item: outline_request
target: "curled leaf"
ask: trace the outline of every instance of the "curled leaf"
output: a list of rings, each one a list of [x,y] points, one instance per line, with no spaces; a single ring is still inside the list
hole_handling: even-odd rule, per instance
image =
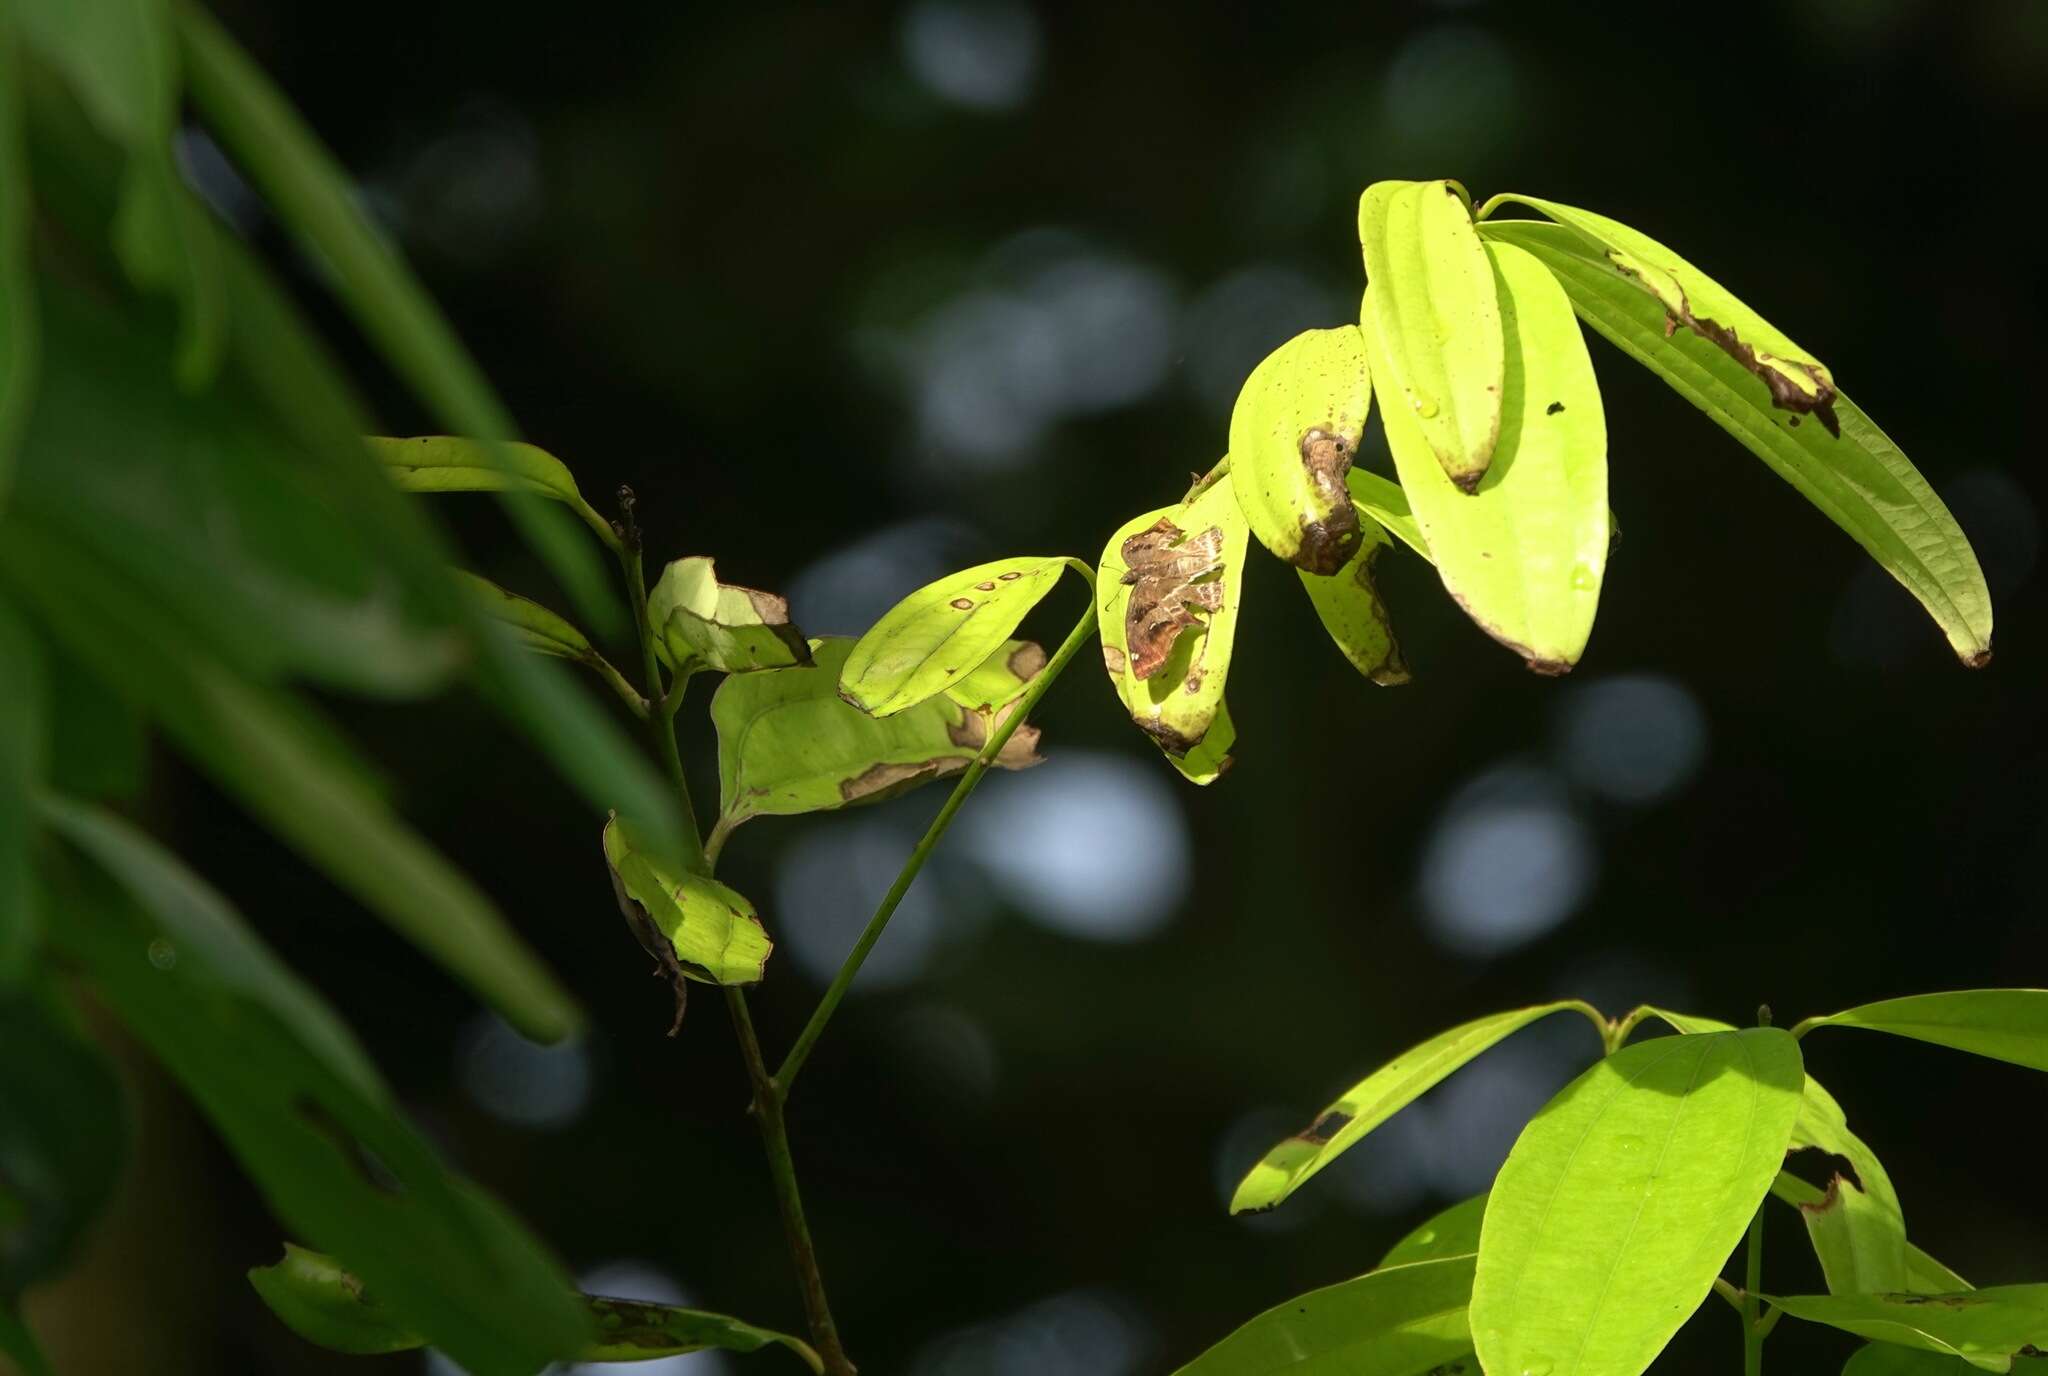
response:
[[[740,987],[760,982],[773,946],[751,903],[733,889],[704,875],[668,872],[633,845],[615,815],[604,826],[603,847],[618,904],[637,940],[656,962],[656,973],[669,979],[676,997],[674,1032],[680,1026],[687,1002],[686,980]]]
[[[1362,194],[1359,210],[1359,238],[1371,291],[1365,301],[1361,327],[1373,352],[1372,373],[1381,389],[1383,411],[1402,411],[1452,483],[1470,493],[1491,464],[1503,421],[1504,345],[1495,276],[1480,245],[1462,189],[1449,181],[1375,183]]]
[[[1238,499],[1253,532],[1278,557],[1314,574],[1332,575],[1353,558],[1361,539],[1358,515],[1345,484],[1370,406],[1371,384],[1360,330],[1350,326],[1304,332],[1276,349],[1252,371],[1237,399],[1230,424],[1231,475]]]
[[[1348,563],[1329,577],[1298,570],[1303,587],[1323,624],[1347,659],[1366,677],[1383,686],[1405,683],[1411,678],[1383,602],[1373,581],[1373,566],[1392,541],[1376,522],[1366,521],[1363,527],[1365,537]]]
[[[811,651],[803,636],[789,621],[788,601],[778,595],[717,581],[713,559],[699,556],[671,562],[649,594],[647,614],[657,636],[657,653],[672,669],[692,665],[732,673],[809,664]]]
[[[858,639],[846,661],[839,690],[847,702],[872,716],[887,717],[951,689],[989,659],[1006,641],[1025,616],[1049,592],[1067,566],[1084,567],[1065,557],[1021,556],[982,564],[938,579],[904,598]]]

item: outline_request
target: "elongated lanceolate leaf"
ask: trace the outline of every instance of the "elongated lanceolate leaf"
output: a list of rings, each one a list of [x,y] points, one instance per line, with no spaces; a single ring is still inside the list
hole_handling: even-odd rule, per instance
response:
[[[1383,1268],[1477,1253],[1487,1196],[1483,1194],[1455,1204],[1433,1216],[1401,1239],[1382,1257],[1377,1266]]]
[[[1362,512],[1424,559],[1434,562],[1406,494],[1398,484],[1368,471],[1354,467],[1347,475],[1346,481],[1355,503]]]
[[[1383,413],[1389,447],[1426,544],[1448,591],[1482,629],[1522,657],[1538,673],[1561,674],[1575,665],[1590,635],[1610,542],[1604,417],[1597,384],[1570,302],[1538,260],[1512,247],[1488,244],[1483,253],[1495,266],[1507,352],[1500,441],[1487,475],[1469,493],[1460,491],[1435,464],[1412,417],[1390,406]]]
[[[92,977],[97,994],[194,1098],[288,1229],[336,1256],[378,1293],[399,1323],[425,1335],[476,1376],[529,1376],[549,1359],[586,1342],[590,1330],[563,1271],[495,1202],[445,1168],[429,1146],[399,1117],[383,1084],[355,1041],[329,1009],[252,935],[220,896],[144,837],[113,817],[66,803],[50,803],[45,816],[91,865],[73,864],[60,894],[65,919],[51,928],[61,954]]]
[[[660,658],[672,668],[706,668],[727,674],[810,664],[809,647],[803,635],[790,623],[787,601],[778,595],[717,581],[713,559],[697,556],[670,562],[649,595],[647,612]]]
[[[1235,403],[1230,426],[1231,480],[1245,517],[1260,541],[1280,559],[1311,573],[1330,576],[1349,563],[1357,552],[1362,531],[1345,483],[1370,408],[1371,387],[1362,335],[1355,326],[1305,332],[1277,348],[1251,372]]]
[[[1448,181],[1375,183],[1362,194],[1359,212],[1359,234],[1369,286],[1361,323],[1372,358],[1372,375],[1382,391],[1382,413],[1401,412],[1450,480],[1464,491],[1473,491],[1491,464],[1503,426],[1504,342],[1496,276],[1482,251],[1462,189]]]
[[[1538,256],[1563,285],[1581,319],[1691,402],[1775,471],[1853,538],[1926,607],[1963,663],[1976,668],[1990,661],[1993,619],[1989,593],[1969,542],[1939,498],[1894,442],[1839,390],[1832,405],[1841,434],[1837,437],[1818,424],[1795,425],[1799,413],[1774,410],[1751,372],[1717,345],[1685,329],[1666,335],[1668,317],[1657,299],[1624,280],[1571,229],[1529,221],[1492,221],[1482,227],[1488,241],[1515,244]]]
[[[423,436],[403,438],[370,437],[364,441],[402,490],[418,493],[482,492],[524,492],[563,503],[600,534],[611,539],[610,525],[586,502],[569,470],[558,458],[535,445],[519,442],[488,444],[467,437]]]
[[[700,874],[667,871],[634,846],[615,816],[604,827],[603,848],[619,907],[636,939],[656,962],[657,970],[670,980],[676,1000],[674,1031],[680,1027],[686,1004],[686,980],[737,987],[760,982],[773,946],[751,903],[732,888]]]
[[[1112,685],[1132,718],[1198,784],[1213,781],[1228,765],[1229,742],[1207,738],[1226,721],[1224,694],[1240,609],[1244,562],[1251,533],[1234,491],[1233,478],[1226,474],[1189,503],[1147,514],[1125,524],[1109,541],[1098,568],[1095,592],[1104,660]]]
[[[1177,1372],[1176,1376],[1445,1376],[1478,1376],[1466,1318],[1474,1261],[1467,1256],[1383,1269],[1285,1301],[1248,1322]]]
[[[1231,1202],[1231,1213],[1275,1207],[1353,1144],[1474,1057],[1525,1026],[1562,1010],[1585,1010],[1577,1001],[1560,1001],[1487,1016],[1450,1029],[1406,1051],[1356,1085],[1318,1114],[1310,1125],[1270,1150],[1240,1183]]]
[[[1842,1376],[1974,1376],[1978,1368],[1961,1356],[1896,1345],[1888,1342],[1872,1342],[1858,1349],[1842,1368]],[[2010,1368],[2021,1376],[2035,1376],[2048,1371],[2048,1358],[2018,1357]]]
[[[1483,1224],[1471,1315],[1475,1348],[1488,1372],[1550,1371],[1555,1376],[1639,1376],[1703,1300],[1776,1176],[1800,1110],[1803,1075],[1798,1045],[1785,1031],[1763,1028],[1657,1039],[1616,1051],[1569,1085],[1524,1129],[1494,1183]]]
[[[537,603],[513,593],[481,577],[457,569],[455,576],[487,615],[511,628],[522,645],[538,653],[574,661],[586,661],[597,653],[586,636],[564,618]]]
[[[1066,567],[1084,568],[1078,561],[1062,557],[1020,556],[975,566],[934,581],[903,599],[858,639],[846,661],[839,690],[848,703],[874,716],[886,718],[952,688],[990,659],[1006,642],[1028,612],[1048,594]]]
[[[2048,1070],[2048,990],[2020,989],[1983,989],[1926,994],[1882,1001],[1807,1020],[1800,1030],[1826,1026],[1857,1027],[1903,1036],[2039,1070]]]
[[[324,1348],[361,1356],[419,1349],[427,1340],[401,1323],[360,1281],[331,1257],[286,1243],[282,1261],[249,1271],[249,1280],[276,1316],[302,1338]],[[711,1349],[747,1353],[772,1345],[786,1346],[816,1372],[823,1365],[806,1343],[791,1336],[756,1327],[724,1315],[647,1302],[581,1294],[574,1299],[585,1311],[594,1336],[575,1349],[556,1354],[564,1361],[592,1363],[641,1361]]]
[[[1300,581],[1326,630],[1347,659],[1366,677],[1383,686],[1405,683],[1411,676],[1373,577],[1375,563],[1392,541],[1376,522],[1366,521],[1357,553],[1338,572],[1328,577],[1299,570]]]
[[[843,637],[811,641],[813,666],[729,676],[714,694],[710,713],[719,735],[721,814],[713,838],[719,840],[742,822],[760,815],[794,815],[878,801],[965,768],[988,742],[1001,708],[988,711],[967,707],[943,694],[886,718],[874,718],[846,704],[839,696],[840,677],[854,642]],[[995,758],[996,767],[1018,769],[1038,763],[1036,727],[1020,726]],[[998,651],[1014,661],[1014,651]]]
[[[1988,1287],[1944,1296],[1909,1293],[1766,1297],[1766,1301],[1793,1317],[1842,1329],[1869,1339],[1959,1357],[1981,1370],[2002,1373],[2012,1370],[2014,1356],[2024,1349],[2048,1346],[2048,1284]]]
[[[1973,1289],[1970,1283],[1944,1264],[1908,1241],[1906,1248],[1906,1290],[1926,1294],[1945,1294]],[[1781,1171],[1771,1186],[1771,1194],[1780,1201],[1799,1209],[1819,1208],[1826,1202],[1823,1191],[1787,1171]]]

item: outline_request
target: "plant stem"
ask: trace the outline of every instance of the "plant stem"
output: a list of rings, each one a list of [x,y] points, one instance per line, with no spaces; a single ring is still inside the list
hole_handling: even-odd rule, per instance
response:
[[[1760,1204],[1748,1231],[1745,1261],[1745,1282],[1741,1306],[1744,1342],[1744,1376],[1762,1376],[1762,1350],[1765,1333],[1759,1322],[1760,1302],[1757,1297],[1762,1288],[1761,1273],[1764,1239],[1764,1204]]]
[[[681,701],[680,683],[665,697],[652,628],[648,624],[647,595],[642,564],[640,532],[634,515],[635,499],[631,489],[622,485],[618,493],[622,515],[619,525],[618,559],[628,588],[630,608],[641,652],[647,701],[659,705],[647,715],[664,765],[668,770],[682,816],[681,857],[688,872],[702,874],[710,873],[674,730],[674,705]]]
[[[1092,588],[1087,609],[1042,672],[1033,680],[1006,718],[996,726],[903,866],[774,1077],[775,1088],[786,1099],[793,1082],[887,924],[968,796],[973,792],[990,765],[1080,648],[1093,637],[1096,627],[1096,602]]]

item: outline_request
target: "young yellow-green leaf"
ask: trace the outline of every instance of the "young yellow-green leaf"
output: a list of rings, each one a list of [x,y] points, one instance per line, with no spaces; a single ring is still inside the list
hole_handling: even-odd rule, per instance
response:
[[[810,664],[809,643],[789,621],[788,601],[778,595],[717,581],[713,559],[697,556],[671,561],[649,594],[647,612],[661,660],[672,668],[692,666],[733,673]]]
[[[33,879],[33,800],[47,773],[47,740],[53,708],[42,645],[26,622],[16,613],[4,592],[0,592],[0,991],[19,982],[27,973],[39,926]]]
[[[773,946],[749,901],[730,887],[702,875],[666,873],[631,844],[615,816],[605,826],[602,844],[620,904],[644,944],[657,939],[668,948],[656,954],[676,975],[712,984],[742,986],[760,982]]]
[[[1359,234],[1369,286],[1362,313],[1362,326],[1372,358],[1371,372],[1381,391],[1383,414],[1400,411],[1451,482],[1464,491],[1473,491],[1492,463],[1504,423],[1505,361],[1502,306],[1497,297],[1497,278],[1481,246],[1467,204],[1455,182],[1377,182],[1362,194],[1359,210]]]
[[[1359,548],[1359,518],[1345,483],[1371,404],[1371,387],[1361,331],[1350,325],[1304,332],[1276,349],[1253,370],[1237,398],[1230,423],[1231,479],[1250,529],[1274,555],[1310,573],[1332,575],[1350,561]]]
[[[1376,522],[1364,522],[1364,536],[1351,560],[1333,575],[1326,577],[1299,569],[1300,580],[1323,625],[1348,660],[1371,681],[1384,686],[1405,683],[1411,677],[1373,578],[1373,565],[1392,541]]]
[[[1850,1173],[1834,1172],[1819,1203],[1799,1208],[1831,1294],[1914,1290],[1908,1268],[1906,1231],[1900,1204],[1888,1173],[1871,1149],[1847,1126],[1845,1114],[1829,1092],[1810,1075],[1806,1079],[1802,1109],[1791,1140],[1791,1150],[1816,1150],[1847,1161]]]
[[[6,508],[16,447],[34,391],[40,351],[35,304],[31,233],[33,223],[23,126],[21,63],[15,26],[0,20],[0,513]]]
[[[1908,1242],[1905,1250],[1906,1290],[1924,1294],[1943,1294],[1972,1289],[1971,1284],[1937,1259]],[[1825,1202],[1824,1192],[1789,1172],[1781,1171],[1771,1185],[1771,1195],[1785,1203],[1802,1210],[1822,1207]]]
[[[1907,1293],[1762,1297],[1792,1317],[1832,1326],[1872,1340],[1961,1358],[1980,1370],[2001,1373],[2012,1370],[2012,1358],[2025,1349],[2048,1346],[2048,1284],[1996,1286],[1946,1295]]]
[[[418,1349],[428,1341],[404,1325],[368,1292],[361,1281],[331,1257],[286,1243],[283,1260],[248,1272],[251,1283],[276,1316],[302,1338],[321,1347],[350,1354],[373,1355]],[[711,1349],[750,1353],[773,1343],[789,1348],[815,1372],[823,1366],[809,1346],[797,1338],[756,1327],[723,1315],[641,1301],[582,1295],[575,1298],[585,1311],[594,1337],[557,1355],[565,1362],[597,1363],[642,1361]]]
[[[560,1266],[494,1201],[445,1166],[425,1140],[404,1121],[364,1052],[333,1012],[258,940],[219,895],[154,843],[112,815],[46,799],[44,817],[89,863],[63,866],[64,889],[52,899],[66,916],[50,933],[60,957],[92,979],[95,993],[195,1100],[287,1229],[336,1256],[377,1291],[399,1322],[421,1333],[477,1376],[523,1376],[588,1338],[587,1321]]]
[[[1482,629],[1515,652],[1537,673],[1564,674],[1579,660],[1593,623],[1610,540],[1604,417],[1596,379],[1568,299],[1539,261],[1510,246],[1487,244],[1482,253],[1496,268],[1507,355],[1500,441],[1487,475],[1469,494],[1458,489],[1437,466],[1413,417],[1394,407],[1382,408],[1388,443],[1429,552],[1448,591]],[[1374,347],[1374,371],[1381,371],[1381,355]]]
[[[1427,561],[1434,562],[1406,494],[1398,484],[1371,472],[1354,467],[1347,475],[1346,481],[1355,503],[1361,511]]]
[[[1235,638],[1250,529],[1235,495],[1233,477],[1226,474],[1188,503],[1140,516],[1119,529],[1106,546],[1098,570],[1095,590],[1105,666],[1121,701],[1135,722],[1198,784],[1214,780],[1227,766],[1229,744],[1206,741],[1223,714],[1224,691]]]
[[[1832,409],[1837,393],[1829,369],[1700,270],[1651,237],[1597,213],[1511,192],[1491,198],[1485,212],[1507,202],[1523,205],[1576,233],[1592,253],[1602,255],[1619,278],[1654,299],[1666,314],[1670,329],[1684,328],[1717,347],[1759,380],[1776,408],[1815,417],[1833,434],[1840,428]]]
[[[879,801],[967,767],[991,737],[995,715],[968,708],[943,694],[888,718],[874,718],[846,704],[838,695],[840,676],[854,642],[842,637],[812,641],[813,666],[731,676],[718,685],[710,710],[719,738],[721,815],[712,839],[719,840],[742,822],[760,815],[794,815]],[[993,762],[999,768],[1022,769],[1038,763],[1036,728],[1025,724],[1014,733]]]
[[[1382,1269],[1292,1298],[1252,1319],[1178,1371],[1175,1376],[1465,1376],[1477,1376],[1465,1313],[1472,1287],[1473,1257],[1465,1256]]]
[[[873,716],[886,717],[901,712],[953,687],[979,667],[1005,643],[1027,613],[1046,596],[1068,566],[1086,570],[1078,561],[1063,557],[1022,556],[985,563],[938,579],[904,598],[858,639],[847,659],[839,688],[846,702]]]
[[[1993,627],[1991,599],[1973,550],[1948,510],[1895,443],[1842,393],[1834,397],[1839,438],[1817,425],[1797,425],[1798,413],[1772,410],[1751,373],[1717,346],[1687,330],[1666,335],[1667,314],[1657,300],[1621,278],[1570,229],[1531,221],[1495,221],[1483,226],[1488,241],[1516,244],[1537,256],[1558,277],[1583,321],[1662,379],[1769,466],[1861,545],[1927,609],[1962,662],[1974,668],[1989,662]]]
[[[999,713],[1014,704],[1048,663],[1046,652],[1036,641],[1009,640],[997,647],[980,665],[946,688],[945,695],[955,703],[984,714]]]
[[[1477,1253],[1487,1196],[1482,1194],[1460,1202],[1441,1211],[1398,1241],[1378,1262],[1379,1269],[1421,1262]]]
[[[1824,1026],[1858,1027],[1911,1038],[2039,1070],[2048,1070],[2048,989],[1979,989],[1910,996],[1861,1005],[1839,1013],[1807,1019],[1798,1030]]]
[[[1620,1049],[1567,1086],[1525,1127],[1496,1179],[1485,1214],[1471,1312],[1475,1348],[1489,1373],[1547,1371],[1556,1376],[1638,1376],[1703,1300],[1779,1169],[1800,1109],[1803,1072],[1797,1043],[1782,1029],[1757,1029],[1664,1038]]]
[[[421,436],[402,438],[368,437],[365,442],[402,490],[418,493],[482,492],[524,492],[563,503],[608,541],[616,537],[609,524],[586,502],[568,468],[555,456],[536,446],[522,442],[489,444],[470,438],[447,436]]]
[[[1562,1010],[1588,1011],[1579,1001],[1567,1000],[1493,1014],[1456,1027],[1414,1046],[1361,1081],[1319,1113],[1309,1126],[1271,1149],[1238,1186],[1230,1205],[1231,1213],[1273,1208],[1357,1141],[1476,1056],[1523,1027]]]

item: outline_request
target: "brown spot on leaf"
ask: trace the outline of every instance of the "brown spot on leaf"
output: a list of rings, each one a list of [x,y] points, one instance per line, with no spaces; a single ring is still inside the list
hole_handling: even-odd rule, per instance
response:
[[[1565,404],[1560,401],[1554,401],[1546,407],[1545,414],[1553,416],[1562,412],[1566,409]]]
[[[1303,519],[1301,543],[1293,562],[1308,572],[1327,576],[1335,574],[1356,553],[1362,538],[1357,511],[1344,480],[1353,460],[1351,445],[1344,437],[1319,426],[1304,431],[1298,445],[1302,463],[1310,482],[1316,504],[1329,513],[1318,519]]]
[[[1532,672],[1544,677],[1561,677],[1570,673],[1573,667],[1571,663],[1563,660],[1532,657],[1526,660],[1526,667]]]
[[[1151,677],[1163,667],[1182,632],[1201,623],[1194,609],[1215,613],[1222,607],[1223,587],[1221,583],[1223,531],[1217,526],[1189,537],[1164,516],[1151,527],[1124,540],[1120,553],[1129,569],[1122,581],[1132,586],[1126,612],[1125,639],[1130,658],[1130,670],[1140,681]]]
[[[1128,661],[1125,652],[1117,646],[1106,644],[1102,648],[1104,664],[1108,673],[1113,676],[1121,676],[1125,671]]]
[[[1980,669],[1986,667],[1992,660],[1992,651],[1987,648],[1962,659],[1965,666],[1972,669]]]
[[[1015,706],[1008,706],[993,715],[979,711],[963,709],[961,718],[948,728],[948,738],[957,746],[978,753],[987,743],[993,724],[1006,719]],[[996,767],[1017,770],[1031,767],[1043,761],[1036,748],[1040,737],[1039,729],[1027,723],[1018,727],[1004,744],[992,762]],[[962,760],[957,767],[966,767]]]
[[[949,605],[955,609],[963,611],[972,610],[976,604],[971,598],[963,596],[951,601]]]
[[[1353,1115],[1341,1109],[1329,1109],[1298,1136],[1300,1140],[1316,1145],[1325,1145],[1345,1126],[1352,1121]]]
[[[1037,642],[1024,641],[1013,651],[1006,662],[1007,670],[1021,681],[1029,682],[1042,672],[1048,662],[1047,654]]]
[[[1022,577],[1021,571],[1009,571],[1003,573],[998,576],[1000,581],[1012,581]]]
[[[988,580],[975,584],[976,589],[982,591],[993,591],[997,586],[996,582],[992,580]]]

